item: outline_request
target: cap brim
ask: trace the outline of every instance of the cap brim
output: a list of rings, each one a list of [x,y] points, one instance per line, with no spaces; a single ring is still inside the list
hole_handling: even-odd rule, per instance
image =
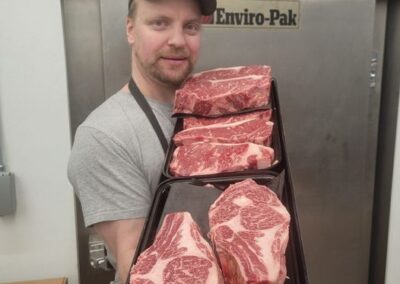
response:
[[[212,14],[215,10],[217,5],[216,0],[198,0],[200,5],[202,15],[208,16]],[[129,0],[128,4],[128,8],[130,8],[132,1],[133,0]]]
[[[201,9],[202,15],[208,16],[212,14],[215,10],[217,5],[216,0],[199,0],[200,7]]]

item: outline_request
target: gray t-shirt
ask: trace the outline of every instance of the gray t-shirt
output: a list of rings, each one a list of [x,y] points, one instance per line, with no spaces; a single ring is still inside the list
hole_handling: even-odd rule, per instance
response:
[[[163,150],[156,134],[147,118],[130,93],[118,92],[107,100],[90,114],[86,120],[78,127],[68,167],[68,177],[81,203],[83,212],[85,225],[89,226],[99,222],[124,219],[146,217],[154,194],[158,184],[165,157]],[[173,131],[175,119],[171,118],[172,110],[172,105],[164,104],[154,100],[147,99],[168,141],[169,141]]]

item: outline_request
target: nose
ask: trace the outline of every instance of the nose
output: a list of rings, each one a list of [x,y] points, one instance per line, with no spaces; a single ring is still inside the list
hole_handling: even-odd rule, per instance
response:
[[[168,42],[169,45],[175,47],[181,47],[185,45],[186,43],[185,35],[184,34],[184,30],[180,27],[176,27],[172,29],[171,32]]]

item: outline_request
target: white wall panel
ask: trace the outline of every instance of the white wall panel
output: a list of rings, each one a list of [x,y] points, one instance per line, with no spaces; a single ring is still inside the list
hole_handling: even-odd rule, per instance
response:
[[[400,112],[398,112],[396,138],[395,158],[394,162],[392,190],[391,197],[389,227],[388,245],[387,254],[386,275],[385,284],[395,284],[400,283],[400,272],[399,268],[400,258]],[[400,108],[400,100],[399,102],[399,110]],[[400,97],[400,91],[399,94]]]
[[[14,215],[0,217],[0,282],[19,281],[30,279],[39,279],[68,276],[70,284],[78,284],[78,265],[76,244],[75,213],[73,193],[66,176],[66,170],[70,147],[70,137],[65,52],[60,1],[50,0],[30,0],[24,1],[0,0],[0,133],[3,158],[8,170],[16,174],[17,210]]]

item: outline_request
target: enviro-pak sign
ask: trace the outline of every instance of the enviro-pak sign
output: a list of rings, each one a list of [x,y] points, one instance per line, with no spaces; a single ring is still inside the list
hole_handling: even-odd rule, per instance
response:
[[[299,28],[299,1],[295,0],[291,1],[267,0],[217,0],[217,8],[212,16],[208,17],[207,22],[208,26],[213,27],[226,27],[249,28]]]

